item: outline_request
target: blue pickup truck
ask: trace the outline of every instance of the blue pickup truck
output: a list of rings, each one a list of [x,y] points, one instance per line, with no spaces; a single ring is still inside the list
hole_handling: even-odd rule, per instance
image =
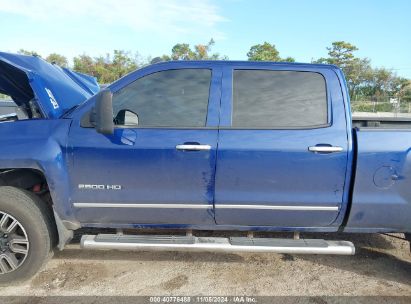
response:
[[[392,232],[404,233],[410,240],[411,224],[411,122],[352,120],[345,79],[340,69],[331,65],[259,62],[214,61],[166,62],[150,65],[129,74],[101,90],[94,78],[46,62],[39,57],[0,53],[0,93],[9,95],[14,105],[0,115],[0,284],[29,278],[41,268],[55,247],[62,249],[71,239],[75,230],[86,231],[81,238],[82,249],[219,251],[228,252],[270,252],[304,254],[354,254],[356,247],[349,241],[300,238],[300,233],[313,232],[379,233]],[[290,238],[264,237],[264,232],[290,232]],[[231,237],[213,237],[204,230],[233,232]]]

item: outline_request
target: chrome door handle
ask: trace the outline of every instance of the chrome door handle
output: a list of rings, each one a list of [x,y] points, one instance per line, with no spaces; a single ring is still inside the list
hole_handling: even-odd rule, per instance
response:
[[[177,145],[176,148],[177,150],[194,151],[207,151],[211,150],[211,146],[209,145],[191,144],[180,144],[182,145]]]
[[[328,153],[340,152],[343,151],[343,148],[338,146],[311,146],[307,149],[311,152]]]

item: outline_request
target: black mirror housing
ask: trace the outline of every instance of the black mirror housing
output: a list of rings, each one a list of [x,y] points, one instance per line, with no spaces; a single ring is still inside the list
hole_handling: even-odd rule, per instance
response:
[[[109,89],[105,89],[100,91],[96,96],[95,106],[93,110],[92,116],[93,123],[97,132],[103,134],[113,134],[114,132],[113,112],[112,101],[112,94]]]

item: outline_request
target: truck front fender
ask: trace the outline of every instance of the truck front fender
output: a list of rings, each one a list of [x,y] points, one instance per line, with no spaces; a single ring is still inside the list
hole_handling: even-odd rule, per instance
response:
[[[74,216],[72,207],[69,201],[70,196],[69,185],[69,163],[67,147],[67,137],[71,122],[72,121],[67,119],[51,120],[42,120],[24,120],[12,122],[0,123],[0,170],[15,169],[34,169],[40,171],[44,176],[48,185],[53,204],[53,209],[58,216],[55,216],[56,220],[60,220],[63,225],[69,230],[80,227]]]

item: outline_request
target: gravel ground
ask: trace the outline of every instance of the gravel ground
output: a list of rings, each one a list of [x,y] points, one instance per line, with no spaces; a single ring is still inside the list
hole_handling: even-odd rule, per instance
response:
[[[354,295],[374,296],[378,295],[391,296],[411,296],[411,257],[408,242],[378,234],[364,235],[353,234],[339,236],[339,239],[350,240],[357,246],[357,254],[353,256],[288,255],[276,254],[237,254],[158,252],[85,251],[80,250],[77,242],[70,244],[65,251],[55,253],[53,258],[39,274],[30,281],[19,285],[0,288],[0,296],[38,296],[61,295],[71,296],[92,295],[128,296],[141,295],[149,296],[156,295],[291,295],[317,296]],[[323,234],[321,238],[330,239],[336,236]]]

